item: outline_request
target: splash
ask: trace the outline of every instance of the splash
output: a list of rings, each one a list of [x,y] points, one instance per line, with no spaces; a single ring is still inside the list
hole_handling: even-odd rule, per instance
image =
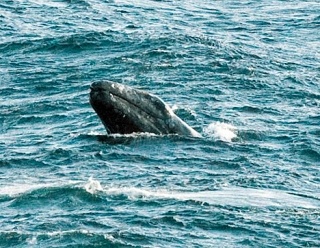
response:
[[[95,180],[91,177],[90,177],[88,181],[85,186],[84,185],[86,191],[92,194],[94,194],[99,191],[102,191],[103,189],[99,181]]]
[[[236,127],[230,124],[221,122],[215,122],[217,123],[212,123],[207,127],[204,130],[204,131],[208,136],[221,140],[225,142],[230,142],[237,137],[236,132]]]

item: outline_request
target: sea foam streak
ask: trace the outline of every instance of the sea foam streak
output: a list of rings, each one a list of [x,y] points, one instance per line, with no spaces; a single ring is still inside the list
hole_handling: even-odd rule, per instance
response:
[[[0,196],[4,196],[15,197],[34,191],[41,189],[47,188],[48,189],[52,188],[67,187],[72,187],[77,185],[79,181],[74,181],[68,180],[70,181],[47,182],[34,182],[29,184],[25,183],[18,183],[10,185],[0,188]]]
[[[300,196],[278,190],[268,189],[255,189],[236,187],[224,188],[219,190],[213,191],[186,192],[184,191],[170,191],[163,189],[159,190],[155,190],[132,187],[102,187],[99,181],[90,178],[85,187],[88,192],[93,194],[98,193],[98,191],[102,192],[108,195],[125,195],[131,200],[136,200],[141,199],[145,200],[162,199],[173,199],[183,201],[193,200],[202,204],[235,206],[240,207],[248,206],[255,207],[264,207],[268,206],[279,207],[288,207],[313,208],[319,208],[320,204],[320,200]]]

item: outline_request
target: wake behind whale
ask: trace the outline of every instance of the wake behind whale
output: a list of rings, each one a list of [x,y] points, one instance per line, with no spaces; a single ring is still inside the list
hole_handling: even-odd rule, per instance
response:
[[[91,105],[101,120],[108,133],[113,133],[128,134],[138,132],[145,132],[157,134],[176,134],[195,137],[201,137],[201,135],[179,118],[165,102],[158,97],[141,90],[136,89],[122,84],[109,81],[101,81],[91,84],[90,101]]]

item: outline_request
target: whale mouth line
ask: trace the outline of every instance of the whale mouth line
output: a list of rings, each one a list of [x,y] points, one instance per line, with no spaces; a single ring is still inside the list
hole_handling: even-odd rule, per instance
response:
[[[122,100],[123,101],[124,101],[135,107],[146,114],[152,117],[153,118],[160,120],[164,120],[163,116],[162,118],[149,111],[146,110],[146,108],[143,108],[138,105],[132,101],[130,101],[130,99],[123,97],[120,95],[109,92],[109,94]]]

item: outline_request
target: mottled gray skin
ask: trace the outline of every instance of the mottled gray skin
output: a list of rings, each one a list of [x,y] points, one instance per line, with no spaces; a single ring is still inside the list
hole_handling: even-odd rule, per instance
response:
[[[169,106],[156,96],[140,90],[135,89],[125,85],[109,81],[99,81],[101,82],[96,82],[91,85],[90,102],[93,108],[100,118],[108,133],[117,133],[126,134],[136,132],[145,132],[159,134],[176,134],[197,137],[202,137],[199,133],[189,126],[177,116],[173,112]]]

